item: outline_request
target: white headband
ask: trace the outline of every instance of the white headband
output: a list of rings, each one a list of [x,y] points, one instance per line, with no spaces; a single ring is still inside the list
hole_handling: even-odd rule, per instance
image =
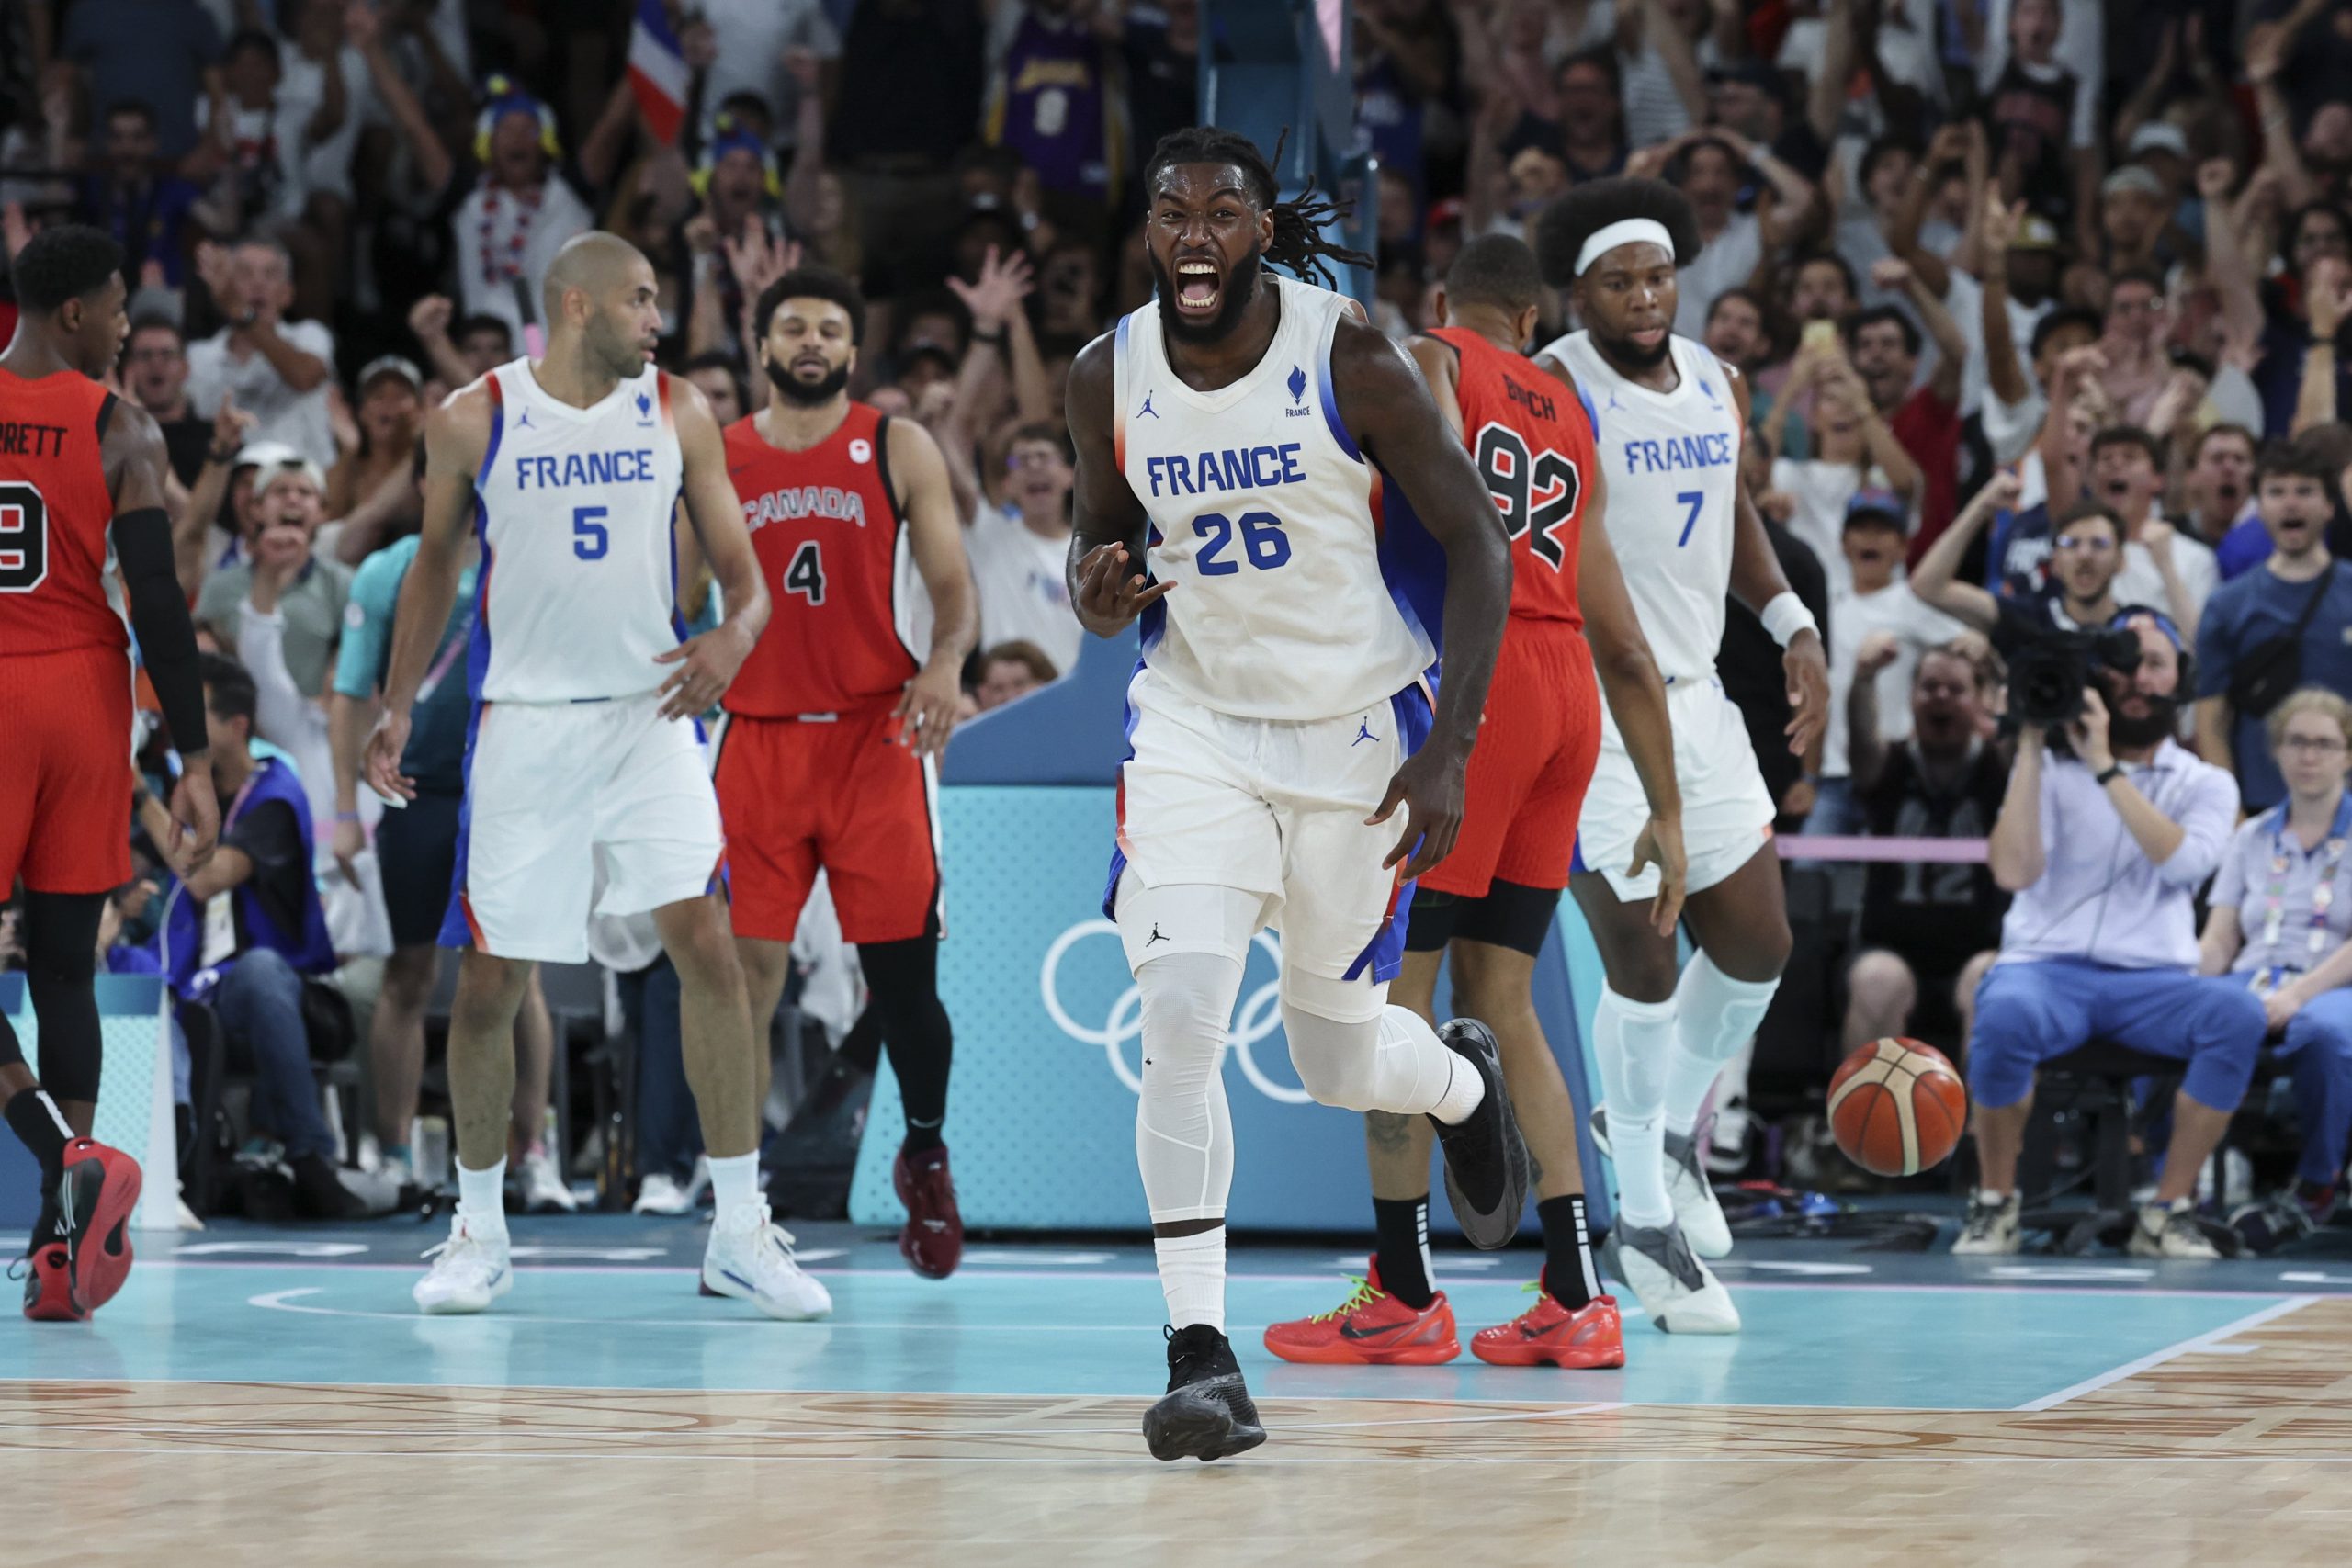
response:
[[[1602,227],[1587,239],[1577,257],[1575,271],[1579,277],[1604,254],[1622,245],[1647,242],[1660,246],[1671,260],[1676,254],[1672,235],[1663,224],[1650,219],[1634,218],[1620,220]]]

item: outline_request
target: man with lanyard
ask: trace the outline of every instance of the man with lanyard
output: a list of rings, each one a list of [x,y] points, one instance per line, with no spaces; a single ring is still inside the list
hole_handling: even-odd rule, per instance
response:
[[[2332,1216],[2352,1134],[2352,878],[2345,861],[2352,840],[2352,799],[2346,792],[2346,743],[2352,743],[2352,707],[2333,692],[2307,687],[2288,696],[2270,716],[2267,729],[2288,792],[2281,803],[2242,824],[2217,873],[2200,946],[2200,971],[2245,982],[2262,999],[2271,1032],[2291,1076],[2303,1141],[2295,1182],[2267,1203],[2232,1217],[2243,1235],[2261,1251],[2307,1234]]]
[[[417,798],[375,821],[375,843],[393,943],[369,1029],[376,1129],[390,1179],[405,1186],[413,1170],[409,1138],[426,1052],[423,1018],[440,967],[437,938],[448,902],[458,840],[469,704],[464,660],[474,623],[480,546],[469,533],[457,598],[419,694],[403,767],[417,783]],[[369,851],[361,804],[377,798],[358,789],[359,770],[390,647],[401,588],[419,546],[413,534],[368,557],[353,578],[334,676],[330,725],[334,787],[334,855],[356,883],[356,861]],[[552,1026],[536,971],[516,1021],[518,1068],[513,1111],[521,1200],[527,1210],[572,1212],[576,1203],[543,1139],[552,1054]]]

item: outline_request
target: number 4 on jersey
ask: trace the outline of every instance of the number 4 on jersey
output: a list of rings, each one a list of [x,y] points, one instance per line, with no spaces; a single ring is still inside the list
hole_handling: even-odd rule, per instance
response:
[[[822,565],[820,547],[817,541],[809,540],[802,543],[792,558],[784,575],[783,585],[786,592],[803,596],[811,606],[821,605],[825,601],[826,586]]]
[[[1532,455],[1521,433],[1501,423],[1489,423],[1479,431],[1473,453],[1503,518],[1508,537],[1515,541],[1531,531],[1530,548],[1555,571],[1563,565],[1566,550],[1556,532],[1573,515],[1580,495],[1580,477],[1572,462],[1550,447]]]

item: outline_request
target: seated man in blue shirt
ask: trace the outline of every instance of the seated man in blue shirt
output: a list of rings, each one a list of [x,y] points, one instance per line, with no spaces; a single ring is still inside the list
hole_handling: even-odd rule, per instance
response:
[[[2129,1247],[2134,1256],[2211,1259],[2219,1255],[2193,1219],[2194,1183],[2245,1092],[2267,1025],[2262,1002],[2243,982],[2197,974],[2199,954],[2192,908],[2198,886],[2214,872],[2235,828],[2238,793],[2231,776],[2173,743],[2186,651],[2168,619],[2142,609],[2117,617],[2138,635],[2141,659],[2130,677],[2102,669],[2085,694],[2083,715],[2066,730],[2072,755],[2054,754],[2041,728],[2027,727],[1988,846],[1994,879],[2016,897],[2003,925],[2001,954],[1979,988],[1967,1063],[1982,1184],[1953,1251],[1988,1255],[2018,1250],[2020,1201],[2015,1179],[2039,1064],[2098,1038],[2186,1062],[2186,1078],[2173,1106],[2171,1140],[2154,1203],[2140,1210]]]

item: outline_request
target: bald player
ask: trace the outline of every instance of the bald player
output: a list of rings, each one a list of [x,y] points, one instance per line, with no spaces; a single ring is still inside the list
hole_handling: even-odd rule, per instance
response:
[[[515,1014],[536,962],[582,962],[598,866],[605,874],[598,913],[651,916],[681,980],[684,1063],[701,1115],[718,1210],[701,1275],[704,1292],[745,1298],[772,1317],[798,1320],[831,1310],[826,1292],[798,1268],[757,1188],[753,1032],[726,907],[717,896],[724,843],[697,719],[725,693],[768,619],[770,605],[727,470],[721,430],[701,391],[652,367],[661,321],[651,265],[628,243],[594,231],[565,245],[545,281],[546,355],[504,364],[453,395],[427,419],[424,525],[399,606],[380,716],[366,757],[369,784],[390,800],[413,800],[415,783],[400,772],[413,706],[425,682],[457,676],[434,656],[458,589],[461,533],[470,520],[481,536],[476,612],[464,670],[471,700],[456,872],[440,942],[462,950],[448,1044],[461,1195],[452,1231],[413,1295],[426,1314],[478,1313],[513,1284],[502,1198]],[[721,626],[688,641],[673,600],[673,513],[680,501],[729,610]]]

